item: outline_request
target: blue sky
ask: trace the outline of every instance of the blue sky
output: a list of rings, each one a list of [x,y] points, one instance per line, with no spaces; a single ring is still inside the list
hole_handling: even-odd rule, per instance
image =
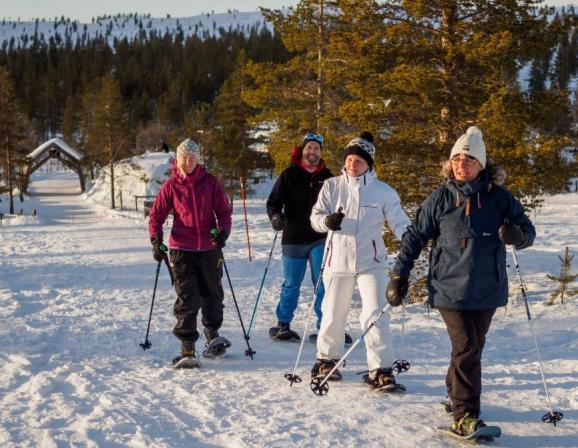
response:
[[[225,12],[229,9],[236,9],[240,11],[256,11],[260,5],[270,8],[277,8],[296,4],[298,0],[161,0],[104,0],[90,1],[68,0],[0,0],[0,18],[8,18],[26,20],[34,18],[51,18],[63,16],[86,22],[90,21],[92,17],[109,14],[136,12],[143,14],[149,13],[154,17],[165,17],[168,13],[173,17],[183,17],[195,15],[212,11],[219,12]],[[547,0],[547,4],[559,6],[573,2],[568,0]]]

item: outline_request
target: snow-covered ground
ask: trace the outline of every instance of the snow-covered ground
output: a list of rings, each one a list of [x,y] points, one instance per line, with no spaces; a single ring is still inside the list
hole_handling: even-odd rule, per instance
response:
[[[344,370],[344,381],[331,384],[328,395],[319,398],[309,389],[308,372],[315,359],[315,347],[307,342],[298,372],[305,381],[290,388],[283,375],[292,371],[299,345],[271,342],[266,332],[275,321],[274,311],[282,278],[280,247],[276,246],[251,334],[251,344],[257,353],[254,360],[244,356],[245,345],[226,280],[225,324],[221,332],[235,344],[224,358],[214,361],[204,360],[201,370],[175,371],[168,365],[180,346],[171,334],[174,293],[165,269],[161,272],[151,329],[152,350],[143,352],[139,345],[144,339],[154,280],[155,264],[151,254],[146,221],[135,211],[115,212],[98,205],[86,195],[78,195],[78,181],[72,174],[40,174],[32,181],[34,196],[19,204],[27,214],[35,207],[39,213],[37,223],[0,226],[0,446],[53,447],[75,446],[140,447],[337,447],[432,447],[460,445],[441,436],[433,428],[449,422],[437,403],[444,397],[444,378],[449,356],[449,342],[439,315],[420,305],[408,306],[404,351],[400,347],[401,309],[393,311],[392,322],[397,355],[412,361],[412,368],[398,378],[408,387],[407,395],[379,395],[364,388],[355,372],[364,370],[364,349],[357,348]],[[559,273],[559,257],[566,246],[578,253],[578,193],[548,197],[545,206],[534,219],[539,234],[533,247],[520,253],[520,261],[529,289],[529,297],[554,408],[566,414],[557,428],[539,421],[548,408],[522,302],[515,298],[516,282],[512,271],[512,305],[498,312],[489,334],[484,359],[483,419],[501,426],[504,434],[493,446],[524,447],[577,447],[578,441],[578,308],[575,298],[564,307],[543,305],[554,285],[545,276]],[[248,324],[273,237],[265,212],[263,199],[247,201],[253,261],[248,262],[242,208],[235,206],[233,233],[224,252],[243,317]],[[312,294],[312,286],[307,282],[294,326],[302,331]],[[354,302],[347,329],[357,338],[360,303]]]

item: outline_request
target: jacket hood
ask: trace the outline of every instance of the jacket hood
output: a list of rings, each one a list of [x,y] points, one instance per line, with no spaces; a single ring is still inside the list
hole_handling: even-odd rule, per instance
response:
[[[292,151],[291,152],[291,163],[295,164],[295,165],[299,166],[301,165],[301,161],[303,158],[303,147],[298,145],[294,146]],[[319,161],[320,165],[322,162],[323,166],[325,166],[325,162],[323,160],[323,156]]]

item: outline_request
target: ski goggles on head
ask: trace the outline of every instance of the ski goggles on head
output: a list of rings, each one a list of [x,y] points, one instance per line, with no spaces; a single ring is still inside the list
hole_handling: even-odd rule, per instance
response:
[[[323,138],[320,134],[308,133],[304,136],[303,140],[303,144],[304,144],[309,141],[315,141],[319,143],[321,146],[323,143]]]

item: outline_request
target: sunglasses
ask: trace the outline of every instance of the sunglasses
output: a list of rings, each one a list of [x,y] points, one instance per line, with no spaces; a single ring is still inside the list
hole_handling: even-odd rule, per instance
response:
[[[319,143],[319,144],[323,144],[323,138],[320,134],[308,133],[304,136],[303,140],[304,142],[307,141],[315,141]]]

